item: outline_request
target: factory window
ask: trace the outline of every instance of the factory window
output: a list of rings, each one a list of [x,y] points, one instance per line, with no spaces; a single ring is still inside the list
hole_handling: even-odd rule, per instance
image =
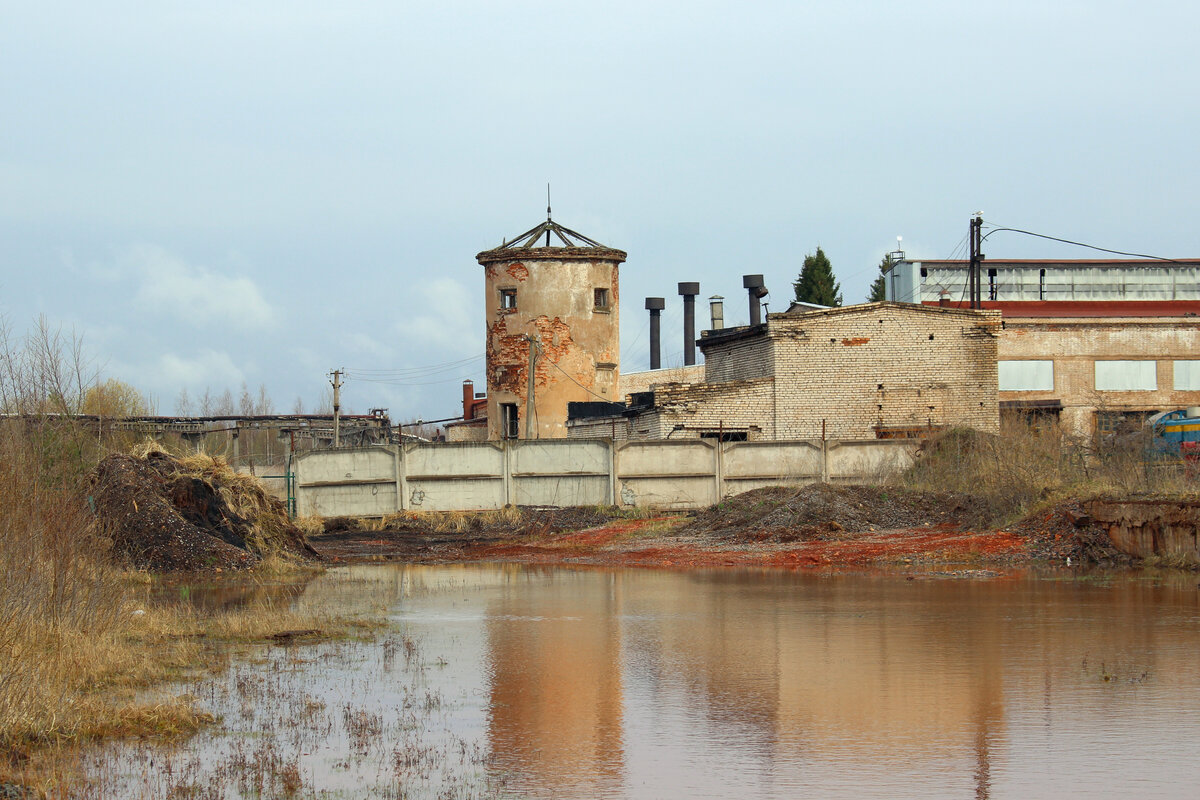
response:
[[[1155,361],[1129,360],[1097,360],[1095,364],[1095,387],[1097,391],[1155,391],[1157,387],[1157,365]]]
[[[598,311],[609,311],[609,290],[606,288],[594,288],[594,308]]]
[[[516,309],[517,305],[517,293],[516,289],[500,289],[500,309]]]
[[[1126,435],[1136,433],[1142,430],[1147,419],[1157,412],[1151,411],[1133,411],[1129,412],[1111,411],[1097,411],[1095,417],[1097,433],[1105,437]]]
[[[1177,391],[1195,391],[1200,390],[1200,360],[1178,360],[1173,363],[1174,371],[1174,379],[1173,388]]]
[[[502,427],[502,437],[506,439],[517,439],[519,434],[519,419],[517,405],[512,403],[504,403],[500,405]]]
[[[1054,391],[1054,372],[1052,360],[1000,360],[998,364],[998,387],[1000,391]]]

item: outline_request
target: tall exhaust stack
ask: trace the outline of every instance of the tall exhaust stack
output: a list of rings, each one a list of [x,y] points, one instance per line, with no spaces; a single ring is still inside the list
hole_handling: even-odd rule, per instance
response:
[[[695,299],[699,292],[699,282],[679,282],[678,287],[678,293],[683,297],[684,305],[684,366],[690,366],[696,364],[695,341]]]
[[[463,419],[468,420],[473,419],[474,385],[472,379],[467,379],[463,381],[462,390],[463,414]]]
[[[645,301],[645,308],[650,311],[650,369],[657,370],[661,365],[661,354],[660,331],[661,313],[665,306],[665,298],[657,297],[648,297]]]
[[[720,330],[724,328],[723,315],[723,296],[715,295],[709,298],[710,302],[711,330]]]
[[[762,323],[761,314],[760,299],[768,293],[764,285],[763,276],[760,274],[743,276],[743,286],[747,289],[749,298],[749,314],[751,326],[756,326]]]

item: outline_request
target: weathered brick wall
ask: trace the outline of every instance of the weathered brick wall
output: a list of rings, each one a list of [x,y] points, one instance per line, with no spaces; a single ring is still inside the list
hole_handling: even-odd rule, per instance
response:
[[[771,315],[768,328],[774,343],[777,399],[775,429],[780,439],[812,438],[821,436],[823,419],[828,438],[860,439],[875,438],[877,427],[962,426],[998,433],[999,419],[996,364],[1000,317],[997,311],[976,312],[888,303],[882,303],[797,315]]]
[[[698,438],[704,433],[746,431],[749,440],[774,439],[773,414],[775,379],[767,378],[690,385],[682,384],[665,386],[655,390],[654,410],[638,416],[633,425],[639,432],[636,438]]]
[[[482,424],[470,424],[448,425],[445,430],[447,442],[487,441],[488,437],[488,430],[485,418]]]
[[[700,438],[703,433],[746,431],[749,440],[774,439],[772,406],[774,401],[773,378],[749,381],[735,381],[718,384],[668,384],[655,387],[655,407],[632,418],[614,417],[569,421],[568,438],[606,438],[627,439]]]
[[[1054,367],[1054,389],[1049,391],[1001,391],[999,399],[1024,401],[1057,400],[1062,404],[1061,418],[1066,430],[1079,435],[1092,434],[1096,410],[1133,411],[1165,410],[1200,404],[1200,391],[1174,391],[1174,360],[1200,360],[1200,320],[1188,318],[1039,318],[1035,319],[1006,319],[999,341],[998,358],[1002,360],[1052,360]],[[1152,360],[1157,362],[1157,391],[1096,391],[1094,362],[1098,360]]]
[[[578,420],[568,420],[567,425],[567,438],[574,439],[613,439],[617,441],[624,441],[630,439],[630,422],[628,418],[622,417],[604,417]]]
[[[750,380],[771,377],[772,341],[764,335],[738,338],[731,330],[721,335],[719,342],[709,343],[701,342],[705,358],[704,371],[704,382],[710,384],[739,380]]]
[[[630,393],[649,391],[651,387],[657,384],[676,383],[698,383],[705,380],[705,368],[703,364],[696,365],[628,373],[621,373],[619,396],[626,399]]]

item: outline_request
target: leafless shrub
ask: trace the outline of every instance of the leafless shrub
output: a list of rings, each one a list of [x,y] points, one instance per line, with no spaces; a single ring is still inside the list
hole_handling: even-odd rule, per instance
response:
[[[977,495],[988,503],[998,521],[1013,517],[1039,502],[1074,495],[1153,493],[1176,494],[1195,490],[1196,484],[1182,463],[1165,462],[1154,457],[1149,432],[1137,428],[1121,435],[1097,436],[1085,441],[1064,434],[1055,422],[1006,420],[998,436],[962,429],[947,431],[926,441],[914,465],[900,476],[900,483],[923,490],[960,492]]]

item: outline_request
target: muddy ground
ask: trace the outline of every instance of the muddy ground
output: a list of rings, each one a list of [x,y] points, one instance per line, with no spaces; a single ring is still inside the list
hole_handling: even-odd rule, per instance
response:
[[[365,530],[354,520],[328,520],[325,532],[309,538],[316,551],[335,562],[392,561],[436,563],[480,560],[656,566],[756,566],[831,567],[900,564],[937,564],[1008,565],[1038,561],[1062,561],[1112,563],[1127,560],[1112,547],[1104,530],[1089,519],[1078,503],[1066,503],[1039,511],[1002,530],[987,522],[996,513],[971,496],[875,487],[853,487],[818,484],[796,488],[764,488],[736,496],[700,513],[634,517],[615,509],[515,509],[502,513],[441,517],[412,515],[381,530]]]

